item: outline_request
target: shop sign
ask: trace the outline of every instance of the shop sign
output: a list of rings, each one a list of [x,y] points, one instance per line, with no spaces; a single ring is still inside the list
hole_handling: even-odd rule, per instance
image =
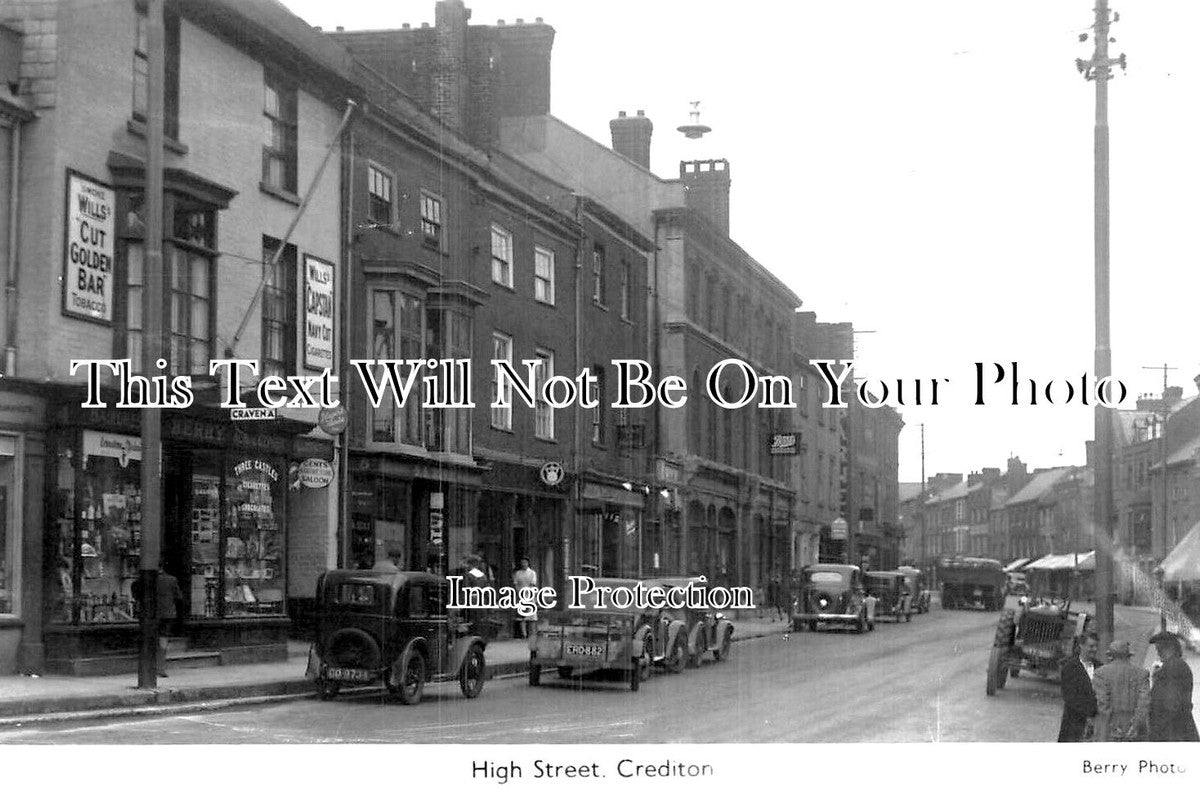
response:
[[[334,337],[334,269],[333,264],[306,254],[305,261],[305,316],[304,320],[305,342],[304,362],[306,367],[319,370],[333,367]]]
[[[562,465],[557,462],[547,462],[541,466],[540,475],[541,479],[547,486],[556,486],[561,483],[565,475],[565,471]]]
[[[113,189],[72,170],[67,170],[66,213],[63,273],[63,312],[67,315],[107,323],[113,321],[113,310],[116,196]]]
[[[142,445],[140,437],[85,430],[83,434],[83,453],[85,457],[95,456],[113,458],[117,459],[122,468],[126,467],[131,460],[141,461],[142,455]]]
[[[334,436],[341,434],[347,428],[348,416],[345,407],[340,405],[332,407],[322,407],[318,414],[318,427],[327,434]]]
[[[836,540],[847,540],[849,528],[847,521],[840,517],[833,520],[830,527],[831,531],[831,539]]]
[[[270,420],[276,419],[277,415],[275,408],[230,408],[230,420],[237,421]]]
[[[794,455],[798,454],[800,435],[794,432],[788,432],[786,433],[776,433],[772,434],[769,444],[769,451],[771,455]]]
[[[323,459],[311,458],[302,462],[299,467],[299,480],[302,485],[309,488],[325,488],[332,482],[334,474],[331,464]]]
[[[441,546],[443,541],[444,527],[444,517],[442,511],[430,510],[430,544]]]
[[[657,463],[657,476],[660,483],[665,483],[678,484],[680,481],[680,472],[678,467],[660,459]]]

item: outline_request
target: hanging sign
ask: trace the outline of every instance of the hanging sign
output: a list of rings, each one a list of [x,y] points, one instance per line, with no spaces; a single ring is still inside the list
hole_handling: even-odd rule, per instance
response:
[[[66,191],[66,211],[63,276],[63,314],[111,324],[113,313],[116,196],[113,188],[68,169]]]
[[[565,470],[561,464],[557,462],[547,462],[541,467],[540,474],[541,479],[547,486],[556,486],[561,483],[565,474]]]
[[[319,370],[333,367],[334,345],[334,269],[333,264],[306,254],[304,269],[305,278],[304,361],[306,367]]]
[[[345,431],[348,421],[348,416],[344,406],[339,405],[332,407],[322,407],[318,414],[318,425],[321,430],[332,436],[338,435]]]
[[[323,488],[329,486],[333,479],[334,473],[331,464],[323,459],[311,458],[302,462],[299,466],[299,480],[302,485],[309,488]]]

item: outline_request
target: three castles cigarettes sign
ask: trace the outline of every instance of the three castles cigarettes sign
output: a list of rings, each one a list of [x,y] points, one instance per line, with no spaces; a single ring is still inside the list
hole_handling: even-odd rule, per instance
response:
[[[334,272],[332,264],[307,255],[305,261],[305,344],[304,359],[306,367],[319,370],[333,367],[334,316]]]
[[[67,177],[67,200],[64,252],[64,313],[106,323],[113,322],[113,310],[116,196],[112,188],[69,170]]]

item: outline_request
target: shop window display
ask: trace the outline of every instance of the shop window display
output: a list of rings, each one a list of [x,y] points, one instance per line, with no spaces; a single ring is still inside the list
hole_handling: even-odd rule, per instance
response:
[[[263,614],[276,615],[284,613],[284,589],[282,569],[282,487],[278,470],[270,463],[255,458],[235,462],[226,478],[225,496],[224,587],[225,615],[230,617]]]

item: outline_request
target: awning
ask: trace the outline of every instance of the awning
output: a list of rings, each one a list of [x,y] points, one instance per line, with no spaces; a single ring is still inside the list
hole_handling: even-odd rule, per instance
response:
[[[1030,558],[1020,558],[1011,562],[1011,563],[1004,567],[1003,572],[1012,572],[1020,569],[1034,560]]]
[[[1164,581],[1195,581],[1200,580],[1200,523],[1197,523],[1161,563]]]
[[[1041,570],[1045,571],[1064,570],[1072,570],[1076,569],[1090,571],[1094,570],[1095,566],[1094,551],[1090,551],[1083,553],[1075,553],[1058,555],[1050,554],[1024,566],[1025,571]]]

